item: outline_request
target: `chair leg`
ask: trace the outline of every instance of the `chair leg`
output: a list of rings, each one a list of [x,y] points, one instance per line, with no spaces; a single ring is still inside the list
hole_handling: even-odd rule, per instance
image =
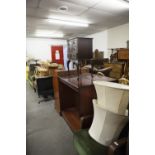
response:
[[[43,102],[49,101],[53,99],[53,97],[45,97],[45,98],[39,101],[38,102],[39,105],[42,101]]]

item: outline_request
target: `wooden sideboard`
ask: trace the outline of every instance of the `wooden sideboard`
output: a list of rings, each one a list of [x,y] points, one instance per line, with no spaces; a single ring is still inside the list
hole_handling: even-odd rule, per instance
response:
[[[64,77],[68,75],[68,72],[66,71],[58,70],[54,70],[53,75],[53,84],[54,92],[55,106],[56,111],[60,114],[60,101],[59,97],[60,99],[59,94],[59,86],[58,77],[61,76],[59,77]],[[73,71],[70,73],[75,74],[76,74],[76,71]]]
[[[79,83],[76,75],[61,77],[58,78],[59,88],[59,99],[60,103],[59,107],[60,113],[63,117],[71,129],[74,131],[80,130],[82,128],[89,128],[92,122],[93,114],[93,108],[92,99],[96,98],[96,92],[93,84],[93,80],[97,80],[106,81],[115,81],[115,79],[103,76],[101,76],[93,75],[93,79],[92,78],[90,73],[85,73],[81,75],[80,78]]]
[[[54,94],[55,104],[55,108],[58,113],[60,113],[60,107],[59,92],[59,88],[58,77],[67,77],[68,75],[68,71],[66,70],[61,70],[55,69],[53,73],[53,80]],[[77,75],[77,71],[75,70],[70,70],[70,71],[69,75],[72,76],[76,76]],[[89,69],[82,69],[82,71],[81,69],[82,73],[88,73],[89,71]]]

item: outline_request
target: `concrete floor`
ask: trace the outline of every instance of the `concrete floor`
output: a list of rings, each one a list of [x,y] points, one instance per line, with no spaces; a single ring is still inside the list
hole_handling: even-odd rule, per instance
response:
[[[71,131],[62,117],[60,117],[58,113],[55,111],[54,106],[54,100],[46,102],[42,102],[38,104],[39,99],[37,95],[30,86],[27,82],[26,89],[27,95],[26,93],[27,100],[26,115],[27,113],[26,119],[27,117],[27,144],[26,148],[27,152],[26,155],[78,155],[73,145],[73,135]]]

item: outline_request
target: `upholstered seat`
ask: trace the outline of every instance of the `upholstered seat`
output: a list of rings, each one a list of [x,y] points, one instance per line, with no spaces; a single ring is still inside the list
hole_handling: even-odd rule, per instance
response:
[[[106,155],[107,147],[104,146],[98,143],[92,138],[90,136],[88,132],[88,130],[80,130],[79,132],[75,132],[74,135],[74,144],[76,148],[77,152],[78,150],[79,155]]]
[[[127,142],[128,142],[127,138],[128,134],[128,123],[125,128],[123,130],[121,136],[120,134],[120,139],[117,139],[119,140],[113,142],[111,145],[107,146],[102,145],[94,140],[95,139],[91,138],[88,132],[89,131],[85,129],[75,132],[74,133],[74,145],[79,155],[128,155],[128,146]]]

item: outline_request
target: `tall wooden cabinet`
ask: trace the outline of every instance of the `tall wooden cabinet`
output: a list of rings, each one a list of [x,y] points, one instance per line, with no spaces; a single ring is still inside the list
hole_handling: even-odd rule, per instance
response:
[[[71,60],[80,60],[91,59],[93,57],[92,46],[92,38],[78,38],[80,37],[68,40],[68,59]]]

